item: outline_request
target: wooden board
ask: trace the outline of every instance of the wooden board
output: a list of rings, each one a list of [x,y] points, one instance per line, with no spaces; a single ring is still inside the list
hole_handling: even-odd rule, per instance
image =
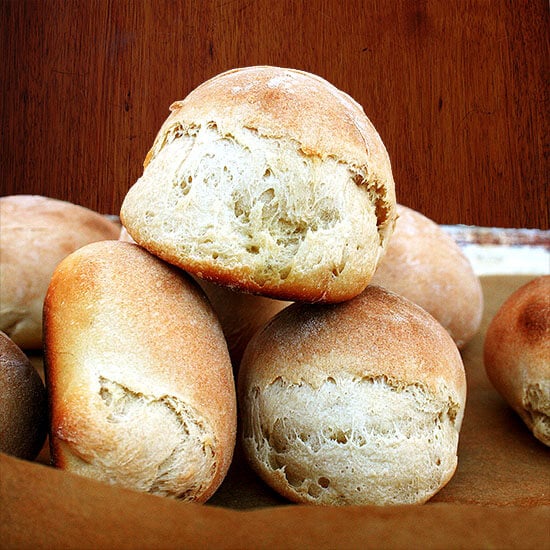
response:
[[[328,79],[360,102],[380,133],[390,153],[399,201],[443,224],[470,224],[494,227],[549,227],[548,200],[548,87],[550,71],[550,14],[547,1],[469,0],[209,0],[190,2],[163,0],[0,0],[0,79],[2,83],[0,160],[1,194],[34,193],[68,200],[105,213],[117,213],[127,190],[141,174],[143,160],[172,103],[215,74],[239,66],[269,64],[308,70]]]

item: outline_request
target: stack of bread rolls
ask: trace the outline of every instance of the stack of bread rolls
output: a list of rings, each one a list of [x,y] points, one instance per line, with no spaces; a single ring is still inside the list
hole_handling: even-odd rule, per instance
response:
[[[482,305],[479,284],[467,262],[434,223],[397,204],[390,161],[382,140],[358,103],[324,79],[302,71],[265,66],[231,70],[203,83],[183,100],[174,103],[145,160],[143,176],[129,189],[121,208],[122,235],[82,246],[63,259],[51,277],[44,304],[44,346],[50,413],[50,441],[53,465],[102,481],[165,496],[204,502],[216,491],[227,472],[235,446],[238,402],[243,448],[248,461],[265,482],[291,500],[321,504],[396,504],[425,502],[448,482],[456,468],[458,440],[466,397],[464,369],[459,350],[477,330]],[[435,298],[430,304],[421,300],[428,294]]]
[[[252,67],[224,73],[202,84],[184,100],[175,103],[145,162],[143,175],[129,191],[121,208],[121,222],[132,240],[155,255],[193,275],[210,298],[223,326],[239,381],[239,401],[245,454],[256,471],[279,492],[294,500],[328,504],[424,502],[448,481],[456,466],[456,451],[465,398],[464,370],[457,348],[443,327],[431,316],[401,296],[368,286],[390,245],[397,212],[390,162],[381,139],[358,103],[320,77],[299,71],[269,67]],[[419,460],[403,470],[402,463],[420,445]]]

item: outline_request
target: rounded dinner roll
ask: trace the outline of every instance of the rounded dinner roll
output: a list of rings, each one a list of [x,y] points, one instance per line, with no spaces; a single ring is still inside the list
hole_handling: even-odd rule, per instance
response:
[[[190,278],[134,244],[116,241],[89,244],[67,257],[55,271],[45,299],[44,318],[46,377],[50,403],[50,445],[54,465],[91,478],[145,492],[203,503],[212,495],[226,475],[234,449],[236,426],[236,398],[230,359],[220,325],[204,294]]]
[[[550,447],[550,275],[541,276],[522,286],[508,297],[491,321],[487,330],[484,345],[484,358],[485,368],[490,381],[496,389],[519,415],[536,438],[546,445]]]
[[[404,504],[425,502],[448,482],[456,469],[458,438],[464,411],[466,386],[464,367],[457,347],[442,326],[420,307],[400,296],[372,285],[356,298],[340,304],[293,304],[278,314],[252,338],[245,352],[239,373],[239,392],[243,449],[252,466],[264,480],[282,495],[293,501],[334,505],[357,504]]]
[[[237,371],[246,345],[254,333],[277,313],[292,302],[273,299],[258,295],[245,293],[195,277],[194,279],[206,294],[221,324],[228,347],[234,370]],[[126,229],[122,226],[119,240],[127,242],[135,242],[129,235]]]
[[[0,197],[0,327],[21,349],[40,349],[42,345],[42,310],[44,297],[52,274],[58,263],[71,252],[90,242],[117,238],[120,230],[117,224],[98,213],[75,204],[47,197],[34,195],[13,195]]]
[[[455,241],[437,224],[417,211],[401,205],[397,205],[398,217],[393,235],[385,254],[378,266],[370,283],[386,288],[407,298],[419,305],[431,314],[447,329],[459,348],[463,348],[477,332],[480,326],[483,310],[483,297],[480,282],[469,261]]]
[[[47,430],[47,420],[48,416],[46,392],[43,382],[25,354],[21,350],[5,333],[0,331],[0,451],[23,459],[32,460],[37,456],[45,441]]]
[[[121,221],[133,239],[149,251],[199,277],[243,291],[286,300],[337,302],[359,294],[369,281],[392,233],[395,217],[395,191],[389,158],[382,140],[360,106],[353,99],[318,76],[296,70],[262,66],[231,70],[206,81],[181,101],[175,102],[145,161],[143,175],[128,191],[121,209]]]

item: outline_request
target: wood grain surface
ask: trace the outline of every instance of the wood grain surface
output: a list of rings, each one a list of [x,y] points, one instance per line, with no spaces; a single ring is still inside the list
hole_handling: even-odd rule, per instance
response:
[[[550,18],[547,0],[181,0],[0,0],[0,82],[2,86],[0,164],[1,194],[37,193],[71,201],[105,213],[117,213],[127,190],[141,174],[143,160],[173,101],[181,98],[207,78],[233,67],[268,63],[311,71],[327,79],[359,101],[383,138],[391,157],[399,202],[419,210],[439,223],[548,229]]]

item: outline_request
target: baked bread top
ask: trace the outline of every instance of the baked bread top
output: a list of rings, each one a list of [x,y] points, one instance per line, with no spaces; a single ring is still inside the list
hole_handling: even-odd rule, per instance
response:
[[[133,239],[151,252],[197,276],[246,291],[280,299],[308,301],[342,301],[360,293],[368,283],[393,230],[395,215],[395,191],[389,158],[381,139],[361,108],[353,99],[320,77],[296,70],[264,66],[231,70],[200,85],[183,100],[174,103],[144,163],[144,174],[127,193],[122,206],[120,218]]]
[[[466,395],[466,382],[463,364],[456,346],[448,334],[430,314],[412,302],[388,290],[370,285],[361,295],[344,303],[336,304],[292,304],[274,316],[272,320],[252,338],[244,354],[239,375],[239,385],[248,386],[246,379],[252,369],[255,380],[269,385],[277,376],[291,384],[299,384],[304,378],[303,365],[307,365],[307,383],[315,388],[324,383],[335,371],[344,372],[356,379],[385,377],[391,385],[416,384],[437,395],[453,395],[453,402],[462,408]]]

